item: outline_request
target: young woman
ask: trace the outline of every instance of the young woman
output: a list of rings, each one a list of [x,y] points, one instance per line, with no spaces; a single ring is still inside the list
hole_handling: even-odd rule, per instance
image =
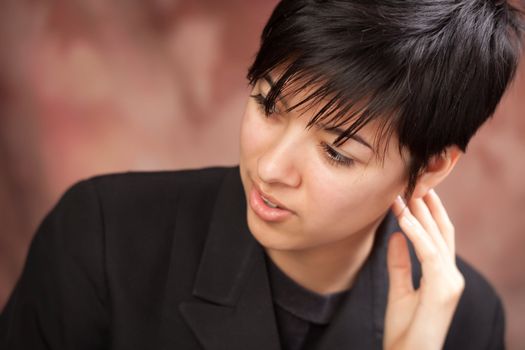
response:
[[[433,188],[447,177],[475,132],[493,113],[516,70],[521,32],[516,10],[503,1],[473,0],[451,1],[402,1],[284,0],[279,3],[263,32],[261,47],[248,75],[253,87],[242,122],[240,167],[153,173],[133,173],[99,176],[73,186],[44,220],[32,243],[24,271],[0,319],[0,346],[6,349],[437,349],[503,349],[504,315],[500,298],[481,275],[455,255],[454,228]]]

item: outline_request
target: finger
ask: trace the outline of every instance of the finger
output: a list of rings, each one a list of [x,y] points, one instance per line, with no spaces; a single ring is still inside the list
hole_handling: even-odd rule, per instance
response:
[[[435,232],[439,231],[439,227],[433,218],[431,213],[425,202],[420,198],[414,198],[409,200],[408,207],[417,220],[421,223],[423,227],[428,233]]]
[[[418,258],[422,263],[434,261],[440,254],[432,238],[426,232],[422,226],[412,214],[409,208],[405,206],[401,198],[398,197],[392,207],[394,213],[399,213],[397,217],[398,217],[399,224],[403,231],[413,244]]]
[[[389,299],[396,299],[414,291],[412,280],[412,272],[409,252],[406,240],[402,233],[396,231],[390,238],[388,243],[387,258],[387,264],[389,279]]]
[[[443,255],[450,256],[451,254],[449,247],[446,242],[440,229],[432,213],[423,199],[419,198],[414,199],[410,200],[409,208],[415,217],[421,224],[424,229],[433,240],[437,247]]]
[[[407,207],[401,196],[397,196],[392,206],[392,210],[395,216],[399,219],[401,216],[404,210],[408,208]]]
[[[454,227],[442,202],[436,192],[432,188],[424,198],[426,204],[435,219],[443,238],[447,245],[452,256],[455,256],[455,231]]]

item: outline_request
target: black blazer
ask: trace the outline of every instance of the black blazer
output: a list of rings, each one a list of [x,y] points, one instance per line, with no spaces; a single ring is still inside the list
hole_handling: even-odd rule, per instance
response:
[[[246,222],[246,204],[238,167],[153,173],[130,173],[97,177],[72,186],[43,222],[33,240],[22,275],[0,318],[0,349],[73,349],[142,349],[274,350],[280,348],[279,340],[262,248],[249,232]],[[361,271],[348,298],[321,340],[320,349],[381,349],[388,284],[385,255],[387,236],[399,227],[390,213],[382,223],[371,254]],[[504,316],[501,302],[491,286],[475,271],[459,258],[458,265],[466,279],[466,287],[453,320],[445,345],[445,349],[503,349]],[[413,254],[414,281],[419,281],[420,270]]]

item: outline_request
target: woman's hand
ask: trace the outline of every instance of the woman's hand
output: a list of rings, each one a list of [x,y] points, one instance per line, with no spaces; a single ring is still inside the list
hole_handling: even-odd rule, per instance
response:
[[[412,281],[411,265],[407,243],[402,233],[395,232],[389,240],[387,259],[389,278],[389,292],[385,320],[384,349],[391,350],[442,349],[455,310],[464,288],[464,279],[455,263],[455,237],[454,228],[443,205],[434,190],[430,190],[423,198],[411,199],[407,207],[399,196],[392,208],[399,221],[400,226],[413,244],[422,268],[420,287],[415,291]]]

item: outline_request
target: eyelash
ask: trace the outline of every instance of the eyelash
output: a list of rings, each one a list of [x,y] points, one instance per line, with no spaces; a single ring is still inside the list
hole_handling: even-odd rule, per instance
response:
[[[325,142],[321,142],[319,146],[320,146],[322,150],[326,160],[330,164],[334,166],[344,166],[349,167],[353,165],[355,161],[351,158],[345,156],[341,154]],[[266,111],[266,97],[261,94],[257,94],[255,95],[250,95],[257,103],[259,108],[265,115],[267,117],[278,112],[274,105],[270,111]]]
[[[331,146],[324,142],[321,142],[320,146],[323,150],[323,152],[326,156],[326,160],[332,165],[339,166],[344,166],[349,167],[353,165],[354,164],[354,160],[341,154],[331,147]]]
[[[266,97],[259,93],[259,94],[254,95],[250,95],[250,97],[254,98],[260,109],[265,115],[267,117],[273,114],[278,113],[278,111],[274,103],[273,107],[272,105],[270,110],[267,110],[267,102]]]

